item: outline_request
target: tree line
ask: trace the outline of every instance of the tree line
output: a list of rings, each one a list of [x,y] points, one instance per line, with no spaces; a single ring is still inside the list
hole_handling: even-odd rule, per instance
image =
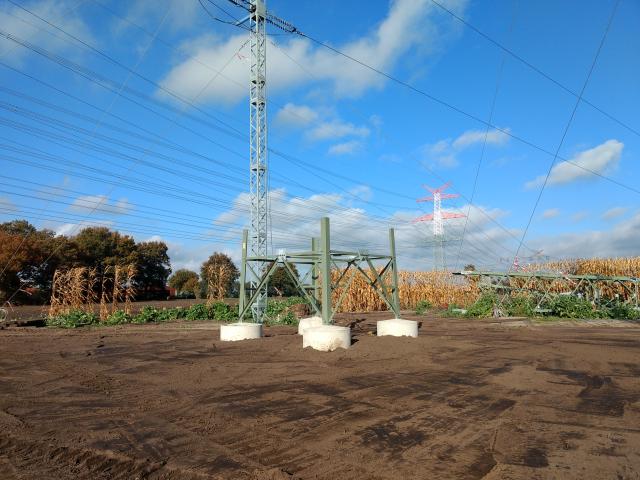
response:
[[[207,297],[209,288],[217,283],[218,296],[221,292],[226,296],[237,296],[239,289],[239,271],[229,256],[215,251],[202,265],[199,273],[185,269],[177,270],[173,275],[167,245],[161,241],[136,242],[132,237],[104,227],[86,227],[73,236],[57,235],[50,229],[38,229],[26,220],[14,220],[0,224],[0,303],[12,297],[12,303],[45,303],[49,300],[55,271],[79,267],[94,268],[98,277],[114,267],[133,265],[135,269],[134,285],[138,300],[149,298],[166,298],[166,285],[174,288],[178,294],[203,298]],[[277,270],[270,282],[269,295],[288,296],[296,294],[294,283],[288,278],[283,270]],[[224,278],[213,278],[221,272],[225,271]]]

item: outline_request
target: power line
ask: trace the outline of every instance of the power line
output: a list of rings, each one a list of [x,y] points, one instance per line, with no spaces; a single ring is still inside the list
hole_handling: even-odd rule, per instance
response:
[[[394,82],[399,84],[424,97],[464,116],[493,129],[516,140],[556,159],[560,159],[565,162],[635,193],[640,194],[640,189],[635,188],[577,163],[562,157],[522,137],[513,133],[508,129],[502,128],[484,120],[474,114],[470,113],[411,84],[364,62],[304,33],[298,32],[298,34],[310,40],[315,43],[328,49],[339,55],[344,57]]]
[[[564,85],[504,45],[494,39],[454,12],[435,0],[431,0],[431,2],[461,23],[494,45],[538,74],[545,78],[576,98],[580,95]],[[581,102],[586,104],[593,108],[608,118],[636,135],[640,136],[640,132],[626,123],[615,117],[583,97],[580,97]]]
[[[483,210],[479,208],[479,212],[504,231],[510,236],[516,240],[519,240],[513,233],[497,221],[495,218],[488,214]],[[314,78],[313,74],[306,69],[294,58],[289,55],[282,49],[279,50],[288,58],[297,65],[310,76]],[[425,165],[425,168],[433,175],[438,178],[442,181],[446,183],[445,179],[434,171],[429,167]],[[470,204],[473,200],[469,200],[462,192],[458,192],[463,199],[467,200]],[[413,202],[413,197],[405,196],[411,199]]]
[[[486,125],[480,155],[477,163],[469,205],[465,218],[465,221],[455,265],[459,265],[459,261],[463,246],[473,202],[476,194],[479,175],[485,154],[490,127]],[[496,82],[491,103],[488,119],[488,123],[492,123],[497,99],[500,90],[502,75],[507,56],[503,54],[499,66],[496,78]],[[516,19],[517,8],[520,2],[516,0],[516,6],[513,12],[508,33],[510,36],[512,34]]]
[[[620,0],[616,0],[612,11],[609,18],[603,35],[599,44],[587,75],[572,111],[563,131],[562,136],[549,167],[543,183],[540,189],[524,231],[514,258],[517,257],[526,236],[546,186],[566,137],[574,118],[597,62],[599,56],[608,34],[619,4]]]

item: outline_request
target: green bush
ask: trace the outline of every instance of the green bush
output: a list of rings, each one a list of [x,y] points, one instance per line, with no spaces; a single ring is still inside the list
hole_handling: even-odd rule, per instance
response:
[[[209,317],[207,318],[214,319],[220,321],[228,321],[237,320],[238,316],[237,307],[233,307],[223,302],[216,302],[209,306]]]
[[[562,318],[597,318],[602,315],[592,304],[590,301],[571,295],[559,295],[550,301],[548,306],[550,309],[552,315]]]
[[[209,319],[209,310],[206,304],[196,304],[189,307],[185,316],[186,320],[205,320]]]
[[[630,320],[636,320],[640,319],[640,310],[630,305],[621,303],[617,303],[608,308],[607,312],[609,317],[613,319]]]
[[[237,307],[229,305],[223,302],[216,302],[210,305],[202,304],[197,304],[193,305],[188,309],[182,312],[180,318],[185,318],[188,320],[207,320],[230,321],[237,320],[238,315],[237,311]]]
[[[271,300],[268,302],[264,320],[265,323],[271,325],[298,325],[298,319],[291,307],[294,305],[309,303],[304,298],[300,297],[290,297],[283,300]]]
[[[129,323],[131,323],[132,319],[131,315],[127,314],[122,310],[117,310],[108,316],[104,324],[107,325],[119,325]]]
[[[432,304],[427,300],[419,300],[417,304],[415,309],[415,313],[418,315],[423,315],[428,309],[432,308]]]
[[[91,325],[96,325],[99,321],[99,317],[94,313],[89,313],[78,310],[74,310],[66,314],[62,314],[55,317],[49,317],[46,321],[46,325],[49,326],[63,328],[76,328]]]
[[[509,316],[523,316],[530,317],[534,316],[535,312],[535,304],[532,299],[526,296],[522,295],[515,295],[517,296],[510,297],[506,303],[505,301],[505,307],[506,311]]]
[[[494,292],[486,292],[481,294],[481,295],[476,302],[467,308],[466,316],[473,317],[489,317],[493,316],[494,308],[496,304],[497,298]]]
[[[150,306],[145,306],[138,314],[133,317],[132,323],[141,324],[154,322],[158,321],[160,315],[160,311],[154,307]]]

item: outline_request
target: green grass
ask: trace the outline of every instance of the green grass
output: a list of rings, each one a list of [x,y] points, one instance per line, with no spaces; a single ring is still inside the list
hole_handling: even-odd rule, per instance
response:
[[[270,300],[267,305],[267,309],[265,315],[264,323],[268,325],[297,325],[299,320],[291,307],[295,305],[308,303],[303,297],[290,297],[283,300]]]
[[[432,304],[427,300],[420,300],[416,305],[415,311],[416,315],[421,315],[425,314],[428,310],[432,308]]]
[[[233,321],[237,319],[237,309],[222,302],[217,302],[210,305],[200,304],[193,305],[188,308],[179,307],[158,309],[152,306],[146,306],[137,314],[133,316],[128,314],[121,310],[113,312],[105,321],[101,322],[96,314],[79,311],[73,311],[53,317],[49,317],[46,321],[46,326],[62,328],[75,328],[87,326],[109,326],[129,324],[161,323],[183,319],[192,321],[199,320]]]

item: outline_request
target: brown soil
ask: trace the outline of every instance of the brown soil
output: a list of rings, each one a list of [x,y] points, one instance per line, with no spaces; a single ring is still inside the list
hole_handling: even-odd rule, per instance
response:
[[[375,319],[389,314],[342,316],[342,323],[352,323],[355,343],[351,349],[327,353],[301,349],[301,338],[289,327],[266,328],[267,338],[235,343],[219,343],[215,323],[182,323],[74,330],[11,328],[0,332],[0,479],[273,479],[640,479],[640,327],[539,326],[456,319],[423,319],[419,339],[374,337]]]

